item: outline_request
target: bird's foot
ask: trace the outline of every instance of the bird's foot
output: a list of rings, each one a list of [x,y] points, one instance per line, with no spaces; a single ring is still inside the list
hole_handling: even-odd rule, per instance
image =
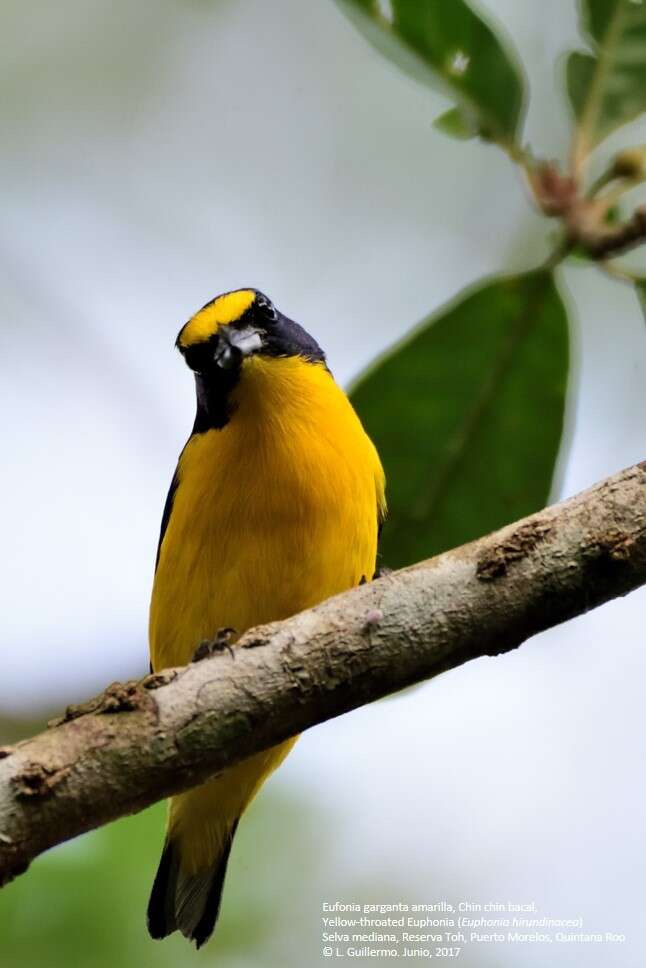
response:
[[[381,565],[375,572],[371,579],[374,580],[387,576],[393,573],[393,569],[385,565]],[[359,581],[359,585],[361,586],[368,583],[367,577],[364,574]]]
[[[236,629],[229,627],[218,629],[213,639],[207,640],[203,640],[198,646],[192,658],[191,662],[198,662],[216,653],[228,650],[232,658],[234,658],[234,654],[231,642],[232,637],[236,634]]]
[[[389,576],[393,573],[393,569],[385,565],[381,565],[376,571],[374,575],[373,580]]]

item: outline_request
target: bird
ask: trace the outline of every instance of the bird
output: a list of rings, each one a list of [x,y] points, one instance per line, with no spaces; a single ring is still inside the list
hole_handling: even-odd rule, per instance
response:
[[[374,577],[376,567],[378,536],[386,512],[384,472],[376,449],[344,391],[334,380],[322,349],[301,325],[281,313],[261,290],[245,288],[223,293],[204,305],[181,329],[175,344],[195,378],[196,412],[192,432],[179,457],[163,511],[150,606],[149,627],[151,671],[190,663],[200,643],[215,641],[224,630],[232,650],[241,633],[257,625],[286,618]],[[239,818],[267,778],[285,759],[297,736],[246,759],[199,786],[169,799],[164,846],[148,904],[147,923],[151,937],[158,940],[178,930],[199,948],[212,934],[218,917],[228,859]]]

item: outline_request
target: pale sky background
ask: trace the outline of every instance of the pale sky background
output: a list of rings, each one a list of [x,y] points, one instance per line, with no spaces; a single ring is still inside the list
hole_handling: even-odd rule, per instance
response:
[[[517,175],[497,149],[445,139],[430,123],[450,102],[404,76],[367,45],[330,0],[218,0],[63,1],[37,10],[13,0],[4,3],[0,245],[2,282],[3,546],[1,566],[3,667],[0,713],[18,717],[80,700],[109,681],[145,672],[147,608],[161,509],[178,453],[190,429],[194,409],[192,380],[172,346],[180,325],[215,293],[247,284],[261,288],[289,315],[301,321],[325,347],[337,379],[346,383],[378,353],[467,284],[502,270],[532,268],[547,251],[549,225],[531,211]],[[643,712],[644,590],[539,637],[509,656],[475,662],[397,698],[367,707],[308,733],[272,782],[316,799],[328,826],[321,839],[333,852],[316,870],[294,872],[302,913],[300,960],[276,925],[276,964],[318,963],[318,912],[322,899],[348,898],[344,884],[392,883],[391,900],[535,900],[542,914],[585,918],[584,930],[624,932],[625,945],[469,949],[459,962],[466,968],[541,968],[553,966],[637,966],[646,963],[643,930],[646,725]],[[632,292],[580,265],[560,272],[560,288],[575,318],[575,363],[580,391],[570,406],[571,444],[563,454],[557,499],[645,457],[646,328]],[[579,42],[573,4],[559,0],[490,0],[484,5],[505,27],[527,67],[532,91],[526,138],[547,157],[565,155],[569,123],[554,59]],[[601,151],[598,164],[629,137],[627,128]],[[632,127],[630,143],[646,142],[644,123]]]

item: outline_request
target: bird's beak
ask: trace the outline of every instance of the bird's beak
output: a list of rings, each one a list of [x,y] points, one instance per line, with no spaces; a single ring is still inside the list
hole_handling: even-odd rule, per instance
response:
[[[230,326],[222,326],[218,332],[218,336],[214,359],[215,365],[222,369],[230,369],[240,360],[258,351],[262,346],[262,338],[259,331],[250,326],[241,329]]]

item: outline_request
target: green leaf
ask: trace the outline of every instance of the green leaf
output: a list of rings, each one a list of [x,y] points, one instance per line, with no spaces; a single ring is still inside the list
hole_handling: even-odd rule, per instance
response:
[[[422,323],[406,341],[395,348],[359,379],[352,393],[353,403],[380,453],[386,470],[389,514],[382,536],[381,555],[383,563],[394,568],[409,564],[475,538],[541,508],[547,501],[562,433],[568,369],[568,330],[565,310],[550,272],[540,271],[521,276],[494,280],[462,297]]]
[[[375,0],[337,0],[340,6],[372,43],[384,54],[418,79],[442,89],[453,97],[468,129],[474,125],[478,133],[485,138],[507,144],[514,141],[522,118],[524,98],[524,78],[516,57],[485,21],[463,0],[393,0],[388,4]]]
[[[473,118],[468,120],[466,116],[466,112],[457,108],[451,108],[433,121],[433,126],[440,131],[450,136],[460,140],[468,140],[478,135],[478,129],[477,122]]]
[[[637,295],[644,315],[646,321],[646,278],[636,282],[635,286]]]
[[[576,156],[579,161],[616,129],[646,111],[646,3],[641,0],[580,0],[581,27],[595,53],[572,52],[569,56],[566,66],[567,87],[570,100],[579,128],[576,140]]]

